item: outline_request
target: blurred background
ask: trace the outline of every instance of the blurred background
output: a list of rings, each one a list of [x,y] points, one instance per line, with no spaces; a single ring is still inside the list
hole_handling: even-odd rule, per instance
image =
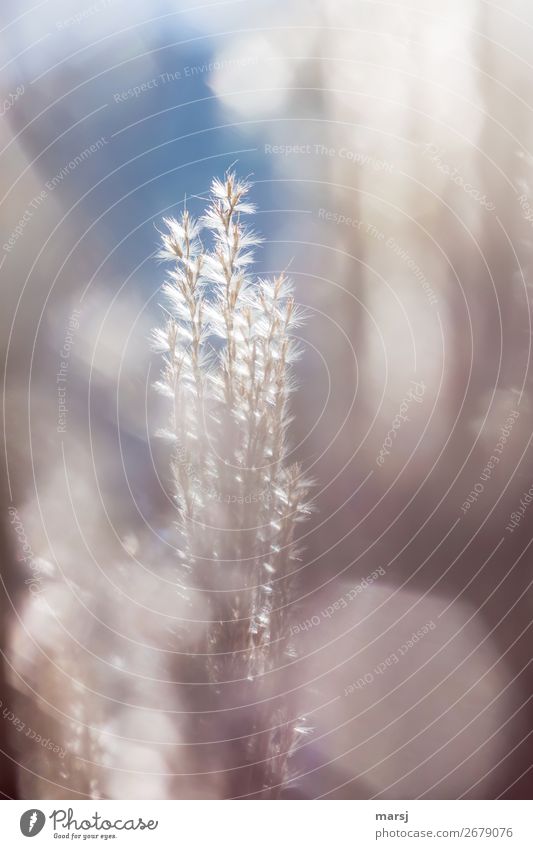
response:
[[[151,387],[161,365],[149,346],[150,329],[161,320],[160,291],[166,271],[155,261],[162,218],[187,206],[199,214],[212,177],[234,165],[241,176],[251,175],[263,244],[256,259],[262,275],[288,268],[309,318],[303,331],[291,436],[293,455],[316,481],[314,517],[301,528],[303,556],[293,608],[295,656],[276,672],[275,686],[310,727],[292,759],[293,778],[282,792],[288,798],[528,798],[531,793],[531,547],[533,515],[531,333],[530,292],[533,256],[532,66],[533,11],[526,1],[451,0],[440,6],[428,0],[223,0],[131,0],[4,0],[0,15],[2,86],[0,117],[2,422],[0,683],[1,792],[5,798],[219,798],[254,795],[227,754],[254,702],[253,688],[220,693],[220,708],[192,733],[191,712],[201,710],[201,659],[190,655],[202,618],[202,599],[179,594],[168,453],[154,436],[167,414]]]

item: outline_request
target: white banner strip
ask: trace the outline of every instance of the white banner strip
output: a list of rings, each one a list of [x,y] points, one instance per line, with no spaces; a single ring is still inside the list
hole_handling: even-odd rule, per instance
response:
[[[285,801],[268,805],[262,801],[5,801],[0,805],[1,846],[10,849],[21,846],[47,847],[60,845],[67,841],[95,845],[162,847],[193,847],[197,849],[297,849],[365,849],[372,846],[403,846],[412,849],[427,847],[503,847],[511,849],[532,849],[531,803],[518,801]],[[27,843],[34,837],[35,844]]]

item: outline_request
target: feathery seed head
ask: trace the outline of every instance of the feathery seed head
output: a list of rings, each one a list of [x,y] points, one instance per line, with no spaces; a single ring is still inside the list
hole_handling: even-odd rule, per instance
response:
[[[164,327],[153,332],[153,347],[165,356],[165,368],[156,388],[174,400],[171,426],[160,433],[173,447],[172,471],[183,545],[181,561],[196,575],[196,582],[208,589],[214,586],[225,591],[211,597],[211,625],[205,636],[210,681],[247,680],[261,689],[266,673],[282,665],[289,652],[289,612],[293,563],[301,554],[295,529],[310,512],[307,499],[311,482],[303,478],[298,465],[287,465],[288,400],[295,386],[290,367],[301,353],[290,332],[303,321],[303,313],[295,307],[291,282],[282,274],[272,280],[252,278],[253,248],[262,240],[242,223],[242,217],[256,211],[247,198],[251,185],[230,171],[223,180],[213,180],[207,209],[197,222],[185,210],[179,219],[167,218],[160,257],[175,262],[163,289],[171,316]],[[279,785],[286,775],[286,761],[301,732],[295,721],[284,720],[278,735],[274,716],[268,716],[268,699],[264,699],[263,727],[275,729],[255,736],[245,746],[246,758],[260,762],[266,743],[269,750],[260,786]],[[228,592],[228,580],[250,591]]]

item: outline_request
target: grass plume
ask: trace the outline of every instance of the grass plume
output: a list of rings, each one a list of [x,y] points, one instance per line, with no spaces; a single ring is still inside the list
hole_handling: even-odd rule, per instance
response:
[[[286,664],[290,655],[289,618],[293,592],[292,576],[300,555],[297,542],[297,526],[311,511],[307,499],[310,485],[298,465],[288,462],[287,432],[290,424],[289,399],[295,387],[290,370],[299,353],[293,333],[303,318],[293,299],[292,286],[283,273],[271,280],[253,277],[254,248],[261,240],[243,221],[256,210],[248,199],[250,184],[229,171],[223,180],[214,179],[204,215],[196,221],[186,209],[179,219],[167,218],[160,258],[173,264],[163,289],[167,303],[166,325],[154,331],[154,347],[164,355],[164,367],[157,388],[172,402],[169,425],[162,435],[172,442],[172,477],[179,517],[180,556],[188,581],[204,591],[209,599],[211,623],[204,638],[208,680],[215,686],[245,681],[263,703],[242,746],[234,791],[276,796],[289,775],[287,761],[302,730],[301,720],[292,719],[283,699],[261,699],[269,673]]]

